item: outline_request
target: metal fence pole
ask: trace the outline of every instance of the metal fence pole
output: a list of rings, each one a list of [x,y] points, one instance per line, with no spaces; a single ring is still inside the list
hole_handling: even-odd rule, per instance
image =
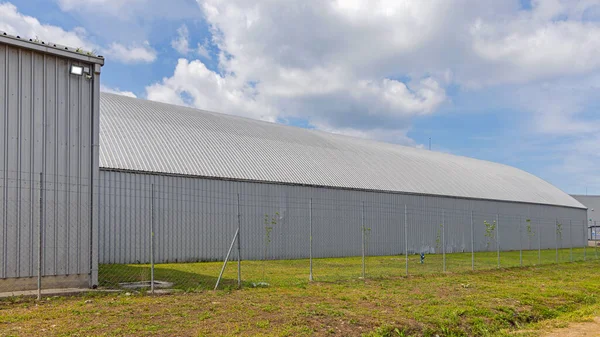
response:
[[[309,270],[310,268],[309,275],[309,281],[313,281],[313,257],[312,253],[313,245],[313,231],[312,225],[313,227],[312,214],[312,198],[310,198],[309,203]]]
[[[443,262],[443,272],[446,272],[446,254],[445,235],[445,210],[442,210],[442,242]]]
[[[240,196],[238,192],[237,197],[237,202],[238,224],[238,228],[237,243],[238,257],[237,261],[238,269],[238,288],[241,288],[241,235],[241,223],[240,202]]]
[[[227,253],[221,270],[214,288],[215,292],[217,290],[221,280],[230,256],[231,252],[236,241],[238,239],[239,229],[237,229],[235,234]]]
[[[519,251],[520,263],[520,267],[524,266],[523,265],[522,246],[522,218],[523,217],[519,216],[519,244],[520,248]]]
[[[365,213],[364,201],[363,200],[362,205],[361,219],[362,237],[362,277],[364,280],[365,276],[365,227],[364,223]]]
[[[584,220],[583,223],[583,227],[584,245],[584,261],[586,261],[587,249],[588,242],[586,226],[586,221],[588,220]]]
[[[541,230],[540,225],[541,221],[542,220],[538,221],[538,256],[538,264],[541,264]]]
[[[555,232],[555,263],[558,263],[559,261],[559,255],[558,250],[559,240],[558,235],[559,237],[559,224],[558,219],[556,219]]]
[[[154,275],[154,220],[155,222],[154,213],[154,209],[155,195],[154,184],[151,184],[151,197],[150,210],[151,214],[150,229],[150,254],[151,276],[151,294],[154,294],[154,288],[155,284]]]
[[[594,246],[594,258],[597,259],[598,257],[598,241],[596,240],[598,233],[597,231],[593,238]],[[594,226],[596,226],[596,221],[594,221]],[[597,226],[596,228],[596,230],[598,230]],[[585,242],[586,246],[587,246],[587,241],[586,244]],[[590,232],[592,231],[590,228]],[[591,239],[592,239],[591,235],[590,238]],[[591,232],[590,235],[592,234]]]
[[[474,226],[473,215],[473,211],[471,211],[470,219],[471,229],[471,258],[472,268],[473,272],[475,270],[474,265]]]
[[[570,247],[570,262],[573,262],[573,248],[572,231],[572,220],[569,220],[569,229]]]
[[[409,274],[409,268],[408,249],[408,221],[407,210],[407,206],[405,203],[404,212],[404,218],[405,246],[405,261],[406,267],[405,265],[406,271],[406,276],[410,275]]]
[[[497,268],[500,268],[500,246],[499,227],[499,214],[497,214],[496,217],[496,232],[497,250]]]
[[[37,281],[37,300],[41,300],[41,289],[42,269],[43,247],[43,221],[44,217],[43,198],[43,190],[44,184],[43,173],[40,173],[40,186],[39,209],[39,215],[38,244],[38,250]]]

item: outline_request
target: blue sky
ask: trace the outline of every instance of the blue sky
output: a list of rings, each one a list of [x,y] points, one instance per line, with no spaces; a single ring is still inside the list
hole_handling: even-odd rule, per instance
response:
[[[426,148],[431,136],[433,150],[483,159],[520,167],[571,193],[600,193],[600,122],[598,90],[600,82],[600,0],[435,1],[339,0],[258,1],[186,0],[31,0],[0,2],[0,30],[91,50],[107,57],[102,73],[102,90],[337,133]]]

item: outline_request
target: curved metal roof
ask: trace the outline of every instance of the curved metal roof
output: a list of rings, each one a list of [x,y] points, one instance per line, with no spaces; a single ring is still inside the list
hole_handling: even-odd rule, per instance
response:
[[[111,94],[102,93],[100,103],[100,166],[105,168],[234,179],[410,193],[534,203],[586,208],[569,195],[538,177],[510,166],[442,153],[332,134],[188,108]]]

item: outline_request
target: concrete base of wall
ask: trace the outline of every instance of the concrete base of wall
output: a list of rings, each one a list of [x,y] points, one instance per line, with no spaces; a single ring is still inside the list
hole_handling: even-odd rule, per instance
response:
[[[89,274],[80,274],[78,275],[43,276],[41,281],[42,289],[76,288],[89,288]],[[14,278],[0,279],[0,292],[9,292],[31,290],[37,289],[37,277],[30,277],[26,278]]]

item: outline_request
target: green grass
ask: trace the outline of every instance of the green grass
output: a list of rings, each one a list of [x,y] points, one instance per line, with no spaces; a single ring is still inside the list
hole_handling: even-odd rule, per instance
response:
[[[439,273],[438,256],[429,256],[425,266],[415,261],[415,274],[419,267],[425,273],[408,277],[388,275],[388,271],[403,272],[392,258],[369,258],[368,279],[360,280],[360,258],[336,259],[323,259],[315,261],[316,282],[307,283],[307,261],[244,262],[245,286],[254,279],[262,279],[262,266],[272,286],[265,288],[246,287],[241,290],[231,290],[236,268],[228,268],[228,290],[184,292],[163,296],[117,293],[92,293],[84,296],[47,298],[40,302],[23,297],[0,301],[0,335],[20,335],[78,336],[94,335],[117,336],[123,335],[234,336],[244,335],[299,336],[308,335],[375,336],[535,336],[549,328],[600,316],[600,263],[596,260],[555,265],[549,264],[528,267],[458,272],[471,267],[464,263],[464,254],[448,254],[446,263],[457,272]],[[175,277],[184,284],[196,276],[210,288],[219,266],[216,262],[178,265],[161,265],[157,270],[157,278]],[[111,266],[111,271],[126,274],[142,266]],[[495,262],[493,254],[481,254],[479,262]],[[556,253],[551,251],[542,253],[549,263]],[[385,271],[386,277],[378,278],[372,275],[378,270]],[[520,261],[507,253],[506,264]],[[324,279],[328,277],[345,280],[333,282]],[[383,261],[384,268],[377,265],[376,261]]]
[[[291,260],[242,261],[242,274],[243,286],[251,287],[261,282],[277,287],[294,286],[306,286],[309,282],[309,259],[304,259]],[[174,288],[187,291],[208,290],[213,289],[222,266],[222,262],[201,262],[191,263],[157,264],[155,268],[155,280],[174,282]],[[500,268],[520,267],[522,259],[522,266],[533,266],[584,260],[584,248],[558,249],[558,256],[555,249],[528,251],[523,251],[521,258],[519,251],[500,252]],[[346,257],[344,258],[313,259],[313,275],[315,281],[334,282],[362,278],[362,257]],[[120,282],[150,281],[150,266],[146,264],[132,264],[130,265],[101,265],[99,274],[100,286],[104,288],[119,288]],[[365,260],[365,278],[384,278],[406,276],[406,259],[404,255],[396,256],[367,256]],[[421,275],[443,273],[443,254],[426,255],[424,263],[420,264],[420,255],[409,255],[409,275]],[[471,252],[446,254],[446,273],[462,273],[472,271]],[[475,270],[486,270],[497,269],[498,263],[497,252],[475,252],[474,264]],[[221,288],[237,287],[237,261],[230,261],[225,272],[221,284]],[[586,248],[587,260],[596,258],[593,248]]]

